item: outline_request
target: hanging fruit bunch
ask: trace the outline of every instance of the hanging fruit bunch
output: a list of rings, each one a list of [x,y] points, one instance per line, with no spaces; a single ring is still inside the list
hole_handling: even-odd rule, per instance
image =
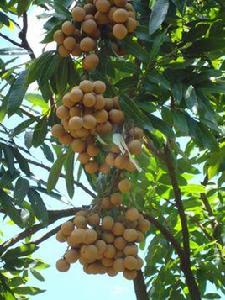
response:
[[[90,71],[95,69],[99,62],[99,58],[96,52],[99,45],[99,41],[108,38],[113,42],[113,49],[119,56],[122,52],[118,42],[124,39],[129,34],[134,32],[138,23],[135,18],[135,11],[133,5],[126,0],[116,0],[112,1],[104,0],[98,0],[96,1],[90,1],[82,7],[78,6],[74,7],[71,12],[71,21],[67,21],[62,24],[61,29],[57,30],[54,35],[54,39],[57,44],[57,49],[60,56],[65,57],[70,55],[75,56],[84,56],[83,61],[83,66],[84,70]]]

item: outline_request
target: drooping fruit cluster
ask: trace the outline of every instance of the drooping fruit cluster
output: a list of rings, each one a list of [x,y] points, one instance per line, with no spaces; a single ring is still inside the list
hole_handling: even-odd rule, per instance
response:
[[[115,276],[121,271],[124,277],[130,280],[136,279],[137,271],[141,269],[143,265],[143,261],[138,255],[138,248],[137,243],[143,241],[145,232],[149,229],[149,221],[145,219],[143,215],[139,213],[136,208],[130,208],[123,212],[120,208],[116,216],[110,215],[108,211],[100,214],[89,211],[81,211],[77,213],[74,219],[63,224],[56,236],[56,239],[61,242],[67,242],[69,248],[66,252],[63,258],[59,259],[56,263],[57,270],[64,273],[70,269],[70,265],[78,261],[83,265],[83,270],[88,274],[107,274],[110,276]],[[112,199],[113,195],[109,198]]]
[[[93,0],[84,5],[83,7],[77,6],[72,9],[72,21],[67,21],[62,24],[61,29],[57,30],[54,35],[54,39],[58,46],[58,52],[63,58],[70,55],[75,56],[80,56],[84,53],[85,57],[83,60],[83,68],[88,71],[94,70],[97,66],[99,62],[99,59],[95,52],[99,40],[106,37],[116,41],[113,42],[122,40],[129,34],[134,32],[138,24],[135,18],[135,10],[131,3],[126,0],[115,0],[111,1],[107,0]],[[114,43],[114,51],[120,54],[122,53],[116,43]]]
[[[100,149],[96,143],[96,135],[104,135],[112,132],[114,125],[122,124],[124,120],[124,115],[119,106],[117,97],[113,98],[104,98],[103,95],[106,89],[105,83],[101,81],[91,82],[93,81],[83,80],[78,87],[74,87],[71,91],[64,96],[62,100],[63,104],[57,108],[56,113],[57,117],[61,120],[61,124],[55,124],[52,128],[52,135],[58,139],[61,144],[70,145],[71,149],[76,153],[79,153],[78,159],[85,167],[86,172],[92,174],[101,171],[104,173],[109,169],[108,164],[100,165],[95,161],[95,157],[99,154]]]

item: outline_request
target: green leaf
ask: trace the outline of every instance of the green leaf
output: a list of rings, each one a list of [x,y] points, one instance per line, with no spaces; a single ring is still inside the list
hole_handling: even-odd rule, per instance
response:
[[[48,121],[46,116],[44,116],[36,125],[33,133],[32,144],[35,147],[37,147],[44,143],[45,138],[47,133],[48,133]]]
[[[186,103],[187,107],[193,111],[193,112],[197,113],[197,105],[198,107],[197,96],[195,90],[193,86],[189,86],[187,90],[186,91],[185,97],[186,99]]]
[[[27,11],[31,2],[31,0],[20,0],[19,2],[18,0],[17,13],[20,17],[24,12],[25,12]]]
[[[197,194],[206,193],[206,188],[204,186],[196,184],[189,184],[185,186],[183,186],[181,187],[181,191],[184,193]]]
[[[221,299],[221,296],[217,293],[208,293],[204,295],[203,298],[206,299]]]
[[[0,201],[1,205],[5,211],[5,212],[10,218],[13,222],[21,227],[23,227],[23,225],[22,220],[20,215],[20,211],[15,208],[14,202],[12,198],[2,190],[0,188]]]
[[[7,164],[8,170],[11,175],[13,175],[15,171],[14,161],[14,157],[13,148],[8,146],[4,144],[1,144],[1,146],[3,150],[4,156],[7,162]]]
[[[171,115],[173,115],[173,119],[175,128],[179,131],[182,135],[187,136],[189,135],[189,130],[185,115],[182,112],[176,111]]]
[[[47,187],[47,191],[50,192],[54,189],[58,180],[60,176],[63,164],[65,160],[66,156],[65,154],[61,154],[55,162],[52,167],[50,171],[49,177],[48,178]]]
[[[25,95],[25,99],[28,101],[34,106],[41,108],[43,113],[45,113],[49,108],[48,103],[46,103],[42,96],[40,94],[28,93]]]
[[[16,294],[23,295],[33,295],[31,296],[36,295],[42,293],[43,293],[46,291],[36,287],[17,287],[11,290]]]
[[[7,26],[9,26],[10,25],[9,20],[7,15],[0,11],[0,23],[2,23]]]
[[[54,155],[50,147],[51,146],[49,146],[45,144],[41,145],[41,148],[47,160],[51,161],[49,162],[54,162]]]
[[[15,184],[14,194],[14,198],[20,202],[18,203],[22,203],[29,190],[29,181],[27,179],[20,177],[19,177]]]
[[[21,104],[24,98],[26,92],[28,88],[27,79],[27,75],[28,75],[27,71],[22,71],[24,72],[21,72],[11,87],[7,96],[7,100],[8,100],[7,106],[8,114],[11,115],[15,113],[17,111]]]
[[[72,198],[74,194],[74,153],[70,148],[66,156],[65,161],[66,180],[66,186],[69,197]]]
[[[30,174],[29,164],[27,160],[24,156],[24,155],[21,154],[17,148],[13,148],[13,151],[14,155],[18,162],[20,168],[28,177]]]
[[[77,179],[76,177],[77,182],[80,182],[81,176],[83,171],[83,167],[80,163],[77,173]]]
[[[152,12],[150,16],[149,27],[149,34],[152,35],[160,26],[164,21],[169,7],[169,1],[167,0],[156,0],[156,2],[152,10]]]
[[[37,192],[32,188],[31,187],[28,193],[28,197],[31,204],[31,206],[34,212],[36,217],[45,224],[49,223],[48,222],[48,213],[45,205],[39,193]]]
[[[34,123],[36,119],[34,118],[29,118],[29,119],[24,121],[18,125],[13,129],[13,136],[19,135],[20,133],[24,132],[24,130],[28,128],[30,125]]]
[[[3,256],[4,260],[7,261],[14,260],[16,258],[21,257],[25,257],[31,255],[38,247],[34,244],[27,244],[8,250]]]
[[[33,269],[30,270],[33,276],[38,280],[42,282],[46,281],[45,280],[45,279],[41,274],[41,273]]]

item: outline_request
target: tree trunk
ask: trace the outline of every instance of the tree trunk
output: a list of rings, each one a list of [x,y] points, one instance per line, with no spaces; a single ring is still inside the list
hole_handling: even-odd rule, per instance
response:
[[[142,271],[138,271],[138,274],[134,281],[134,288],[136,296],[136,299],[139,300],[149,300],[146,288],[146,286],[144,281],[144,277]]]

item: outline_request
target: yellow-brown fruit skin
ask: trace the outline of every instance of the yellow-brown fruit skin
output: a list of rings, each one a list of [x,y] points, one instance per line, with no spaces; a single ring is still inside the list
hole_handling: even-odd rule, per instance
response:
[[[128,32],[127,28],[122,24],[115,24],[113,27],[113,34],[118,40],[122,40],[127,36]]]
[[[124,179],[122,180],[118,183],[118,187],[119,191],[123,193],[127,193],[129,192],[131,188],[131,184],[129,180],[128,179]]]
[[[133,140],[129,142],[128,147],[129,150],[131,154],[136,155],[140,155],[141,153],[142,148],[141,143],[139,140]]]
[[[70,269],[70,265],[65,259],[61,259],[57,261],[56,264],[56,269],[60,272],[66,272]]]
[[[84,9],[80,7],[77,7],[73,8],[71,13],[74,20],[78,22],[82,22],[84,19],[86,15],[86,13],[85,9]]]
[[[130,208],[126,211],[125,215],[126,219],[130,221],[134,221],[138,220],[140,214],[139,213],[137,209],[135,208]]]
[[[95,54],[91,54],[87,56],[86,56],[83,61],[82,63],[83,67],[86,71],[91,71],[96,69],[99,63],[99,59],[97,55]]]

